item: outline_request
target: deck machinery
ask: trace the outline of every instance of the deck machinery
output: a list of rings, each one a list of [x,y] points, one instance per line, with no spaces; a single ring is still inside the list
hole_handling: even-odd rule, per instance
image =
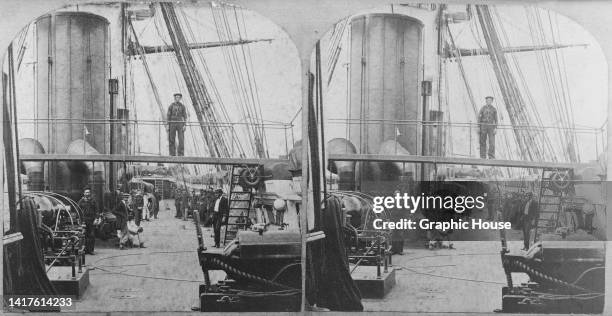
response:
[[[198,258],[204,274],[205,282],[199,286],[200,312],[269,312],[274,311],[295,312],[300,310],[301,302],[301,235],[299,225],[299,211],[302,198],[296,194],[291,176],[286,174],[280,175],[278,171],[270,171],[264,166],[263,173],[258,175],[262,180],[268,174],[267,181],[254,181],[253,176],[247,182],[257,187],[251,187],[243,181],[239,181],[242,185],[242,190],[238,190],[232,186],[229,202],[230,212],[225,225],[226,230],[230,229],[232,220],[234,208],[243,212],[244,208],[237,206],[244,203],[244,192],[250,190],[257,193],[251,195],[250,207],[242,213],[234,217],[245,217],[237,221],[245,223],[237,230],[233,239],[227,239],[224,247],[221,251],[209,250],[204,246],[197,210],[193,216],[196,226],[198,240]],[[215,283],[211,283],[210,270],[223,270],[226,274],[226,278]]]
[[[509,284],[502,288],[502,311],[510,313],[602,313],[604,305],[605,278],[604,259],[605,254],[603,242],[595,243],[579,242],[549,243],[544,242],[534,244],[526,254],[509,254],[505,248],[501,253],[503,266]],[[529,282],[518,285],[512,282],[512,273],[526,273],[529,277]]]
[[[603,313],[605,293],[605,205],[595,203],[596,197],[587,198],[581,197],[581,193],[595,195],[593,192],[604,192],[602,184],[589,181],[569,181],[570,179],[558,176],[559,171],[553,171],[551,176],[542,180],[540,199],[541,203],[534,231],[531,247],[524,253],[509,252],[503,230],[501,234],[502,240],[501,260],[508,285],[502,288],[502,312],[515,313]],[[527,283],[514,284],[512,273],[525,273],[529,279]],[[556,197],[557,203],[549,202]],[[573,238],[580,233],[584,235]]]

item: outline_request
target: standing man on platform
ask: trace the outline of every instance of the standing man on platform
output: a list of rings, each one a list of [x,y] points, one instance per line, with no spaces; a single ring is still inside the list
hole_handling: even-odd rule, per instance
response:
[[[488,154],[488,159],[495,159],[495,134],[498,122],[497,109],[492,105],[494,97],[490,96],[485,97],[486,103],[481,109],[478,115],[479,133],[480,155],[481,159],[486,159]],[[488,140],[488,152],[487,149],[487,138]]]
[[[168,132],[169,140],[169,155],[174,156],[184,156],[184,134],[186,127],[186,123],[188,119],[188,113],[184,105],[180,102],[182,98],[182,94],[178,93],[174,93],[174,102],[169,106],[166,118],[167,124],[166,128]],[[178,134],[178,154],[175,143]]]
[[[220,242],[221,228],[222,224],[226,221],[229,214],[229,209],[228,200],[223,195],[223,190],[217,189],[215,192],[215,201],[213,209],[213,223],[214,233],[215,247],[218,248],[220,247]]]
[[[85,225],[85,253],[89,254],[94,255],[95,240],[94,225],[95,220],[99,214],[99,210],[95,201],[92,197],[91,189],[87,186],[83,191],[83,196],[78,202],[79,207],[83,213],[83,221]]]

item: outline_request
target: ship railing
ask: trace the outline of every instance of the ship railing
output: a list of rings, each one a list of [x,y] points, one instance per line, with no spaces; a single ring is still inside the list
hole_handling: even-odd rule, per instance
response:
[[[42,142],[51,141],[48,134],[50,129],[67,129],[82,135],[73,135],[73,138],[82,138],[88,140],[95,139],[97,143],[102,143],[110,144],[113,137],[116,148],[130,146],[131,152],[145,152],[160,155],[168,155],[168,139],[167,128],[168,120],[111,119],[33,118],[22,118],[18,120],[19,138],[36,138]],[[270,155],[275,156],[288,155],[301,131],[301,126],[296,126],[294,122],[262,121],[256,123],[243,121],[229,122],[213,122],[201,124],[197,121],[190,120],[185,122],[186,129],[184,142],[185,148],[192,147],[192,152],[205,150],[204,138],[200,127],[215,128],[227,135],[231,143],[227,145],[231,150],[230,156],[240,156],[240,148],[244,148],[247,156],[249,156],[251,145],[246,143],[248,139],[252,138],[249,132],[253,126],[263,130],[266,136]],[[137,143],[148,144],[136,150]],[[154,141],[154,145],[149,145]]]
[[[412,154],[434,156],[461,157],[478,157],[480,152],[479,147],[479,133],[481,124],[474,122],[459,122],[437,121],[381,119],[361,119],[327,118],[324,124],[326,138],[344,137],[350,140],[359,139],[359,134],[367,133],[377,128],[387,128],[386,135],[395,134],[395,140],[402,140],[402,134],[408,134],[415,144],[423,143],[428,145],[423,149],[420,145],[413,148],[404,148]],[[586,126],[565,127],[548,125],[539,126],[526,125],[496,124],[496,158],[521,160],[521,154],[515,138],[515,131],[520,131],[528,135],[545,136],[540,139],[548,139],[549,153],[556,162],[570,162],[570,149],[579,157],[578,161],[586,162],[598,160],[605,151],[607,143],[607,129],[605,123],[600,127]],[[394,130],[389,131],[389,126],[394,126]],[[361,144],[353,144],[359,148]],[[368,152],[373,155],[377,152]]]

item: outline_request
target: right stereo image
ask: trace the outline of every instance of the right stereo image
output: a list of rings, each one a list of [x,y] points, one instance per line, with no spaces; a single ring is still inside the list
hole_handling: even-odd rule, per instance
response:
[[[334,24],[318,41],[311,55],[309,78],[308,123],[309,162],[307,223],[305,304],[308,311],[406,312],[417,313],[604,313],[605,285],[606,204],[609,187],[606,181],[608,65],[602,48],[586,27],[559,13],[541,7],[517,5],[414,4],[385,5],[366,11],[355,12]]]

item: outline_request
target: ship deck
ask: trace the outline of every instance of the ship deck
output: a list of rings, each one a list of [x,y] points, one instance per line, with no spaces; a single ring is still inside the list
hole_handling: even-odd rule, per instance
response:
[[[143,224],[146,248],[118,249],[113,241],[103,242],[97,239],[95,256],[87,256],[87,265],[90,270],[90,284],[83,296],[77,303],[75,309],[65,311],[71,313],[97,313],[108,315],[158,314],[162,316],[174,311],[183,314],[200,314],[191,310],[198,305],[198,287],[203,281],[203,275],[197,259],[197,248],[196,233],[193,221],[174,218],[174,200],[161,200],[159,218]],[[423,314],[452,313],[456,315],[494,315],[494,310],[501,307],[501,289],[506,283],[501,263],[499,233],[491,231],[479,241],[454,241],[454,249],[427,250],[422,243],[407,244],[404,248],[404,254],[393,256],[393,266],[396,270],[396,285],[384,299],[362,299],[365,310],[371,312],[384,311]],[[507,234],[510,251],[521,252],[520,231],[511,231]],[[222,251],[213,247],[212,229],[203,227],[204,242],[210,252]],[[213,283],[226,277],[222,271],[211,271],[211,279]],[[527,281],[519,275],[515,282]],[[471,237],[466,235],[461,237],[467,239]]]
[[[116,240],[106,242],[96,241],[96,256],[87,255],[86,263],[90,270],[90,284],[81,300],[76,305],[76,309],[68,312],[95,312],[104,311],[121,313],[142,312],[191,312],[193,306],[199,306],[198,295],[198,286],[204,280],[202,271],[198,261],[196,233],[193,221],[174,218],[175,213],[173,200],[161,200],[159,218],[142,224],[144,229],[143,236],[146,248],[130,248],[120,251],[115,244]],[[203,236],[209,251],[220,251],[213,247],[212,229],[203,227]],[[222,279],[226,274],[221,271],[211,271],[211,282]]]

